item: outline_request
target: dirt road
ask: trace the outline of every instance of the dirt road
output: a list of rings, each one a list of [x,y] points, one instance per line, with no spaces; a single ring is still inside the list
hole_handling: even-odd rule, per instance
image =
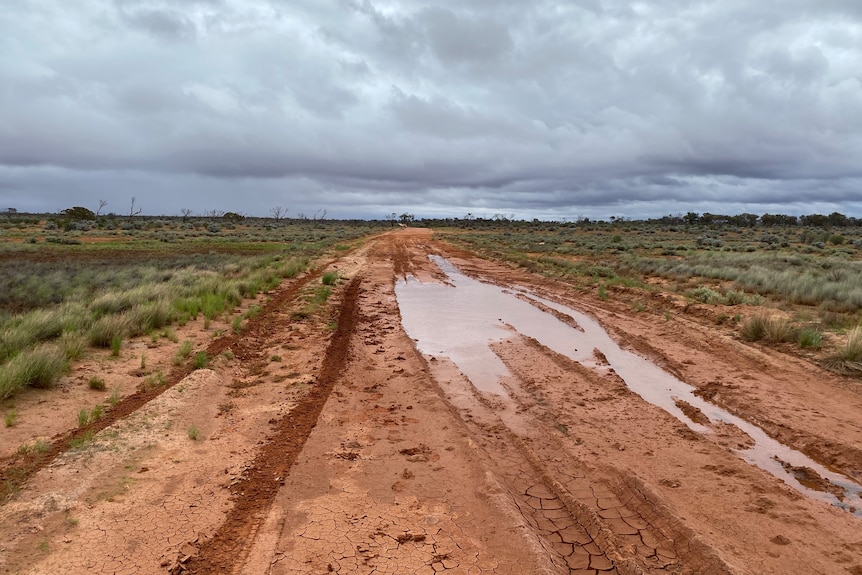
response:
[[[104,426],[90,442],[61,454],[37,471],[0,507],[0,571],[7,573],[274,573],[507,573],[862,574],[862,518],[818,498],[815,492],[851,499],[810,468],[790,466],[809,494],[739,456],[753,438],[736,424],[712,422],[689,403],[679,403],[684,421],[633,392],[601,352],[593,353],[593,364],[575,361],[516,328],[490,346],[507,373],[498,380],[503,393],[478,390],[447,354],[421,353],[402,325],[395,284],[406,279],[452,283],[427,255],[441,255],[465,275],[513,292],[539,294],[531,306],[583,329],[551,306],[562,304],[589,314],[626,350],[635,351],[696,390],[697,396],[747,422],[852,483],[862,480],[862,396],[859,385],[799,359],[733,339],[698,317],[638,312],[621,300],[602,301],[438,243],[428,230],[405,229],[381,236],[331,264],[341,277],[328,321],[314,321],[295,314],[314,275],[283,285],[244,333],[212,342],[213,369],[197,370]]]

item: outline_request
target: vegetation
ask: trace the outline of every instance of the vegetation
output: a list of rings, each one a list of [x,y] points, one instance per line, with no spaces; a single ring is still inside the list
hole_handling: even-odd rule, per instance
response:
[[[97,391],[104,391],[106,388],[106,383],[104,379],[96,376],[92,376],[88,381],[88,385],[89,389]]]
[[[276,287],[282,279],[294,277],[306,270],[312,258],[380,228],[382,223],[287,219],[287,210],[280,210],[278,220],[248,218],[236,213],[212,214],[196,218],[185,212],[182,218],[143,218],[133,205],[127,216],[106,215],[78,206],[49,217],[8,212],[0,224],[0,273],[0,399],[11,397],[25,387],[50,387],[60,378],[70,362],[80,358],[88,346],[109,349],[118,356],[124,340],[147,334],[155,341],[160,335],[174,342],[178,339],[170,325],[183,325],[204,315],[206,325],[234,309],[244,298],[252,298]],[[261,312],[253,306],[243,317]],[[192,353],[190,349],[179,354],[180,361]]]
[[[338,272],[327,272],[322,275],[321,281],[325,285],[333,285],[337,282],[338,278]]]

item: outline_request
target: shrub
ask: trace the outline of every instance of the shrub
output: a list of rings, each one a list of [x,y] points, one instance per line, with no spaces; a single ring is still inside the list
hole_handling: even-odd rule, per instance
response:
[[[196,353],[194,359],[194,369],[201,369],[206,367],[208,362],[208,357],[206,351],[201,351]]]
[[[701,286],[693,290],[689,293],[690,297],[698,302],[708,304],[715,304],[722,303],[724,299],[719,293],[705,286]]]

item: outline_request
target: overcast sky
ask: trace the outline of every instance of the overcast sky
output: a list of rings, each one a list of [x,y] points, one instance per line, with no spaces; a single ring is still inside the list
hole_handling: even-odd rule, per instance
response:
[[[859,0],[545,1],[491,0],[381,1],[373,0],[0,0],[0,208],[51,212],[76,205],[127,214],[132,196],[145,214],[177,214],[183,208],[267,215],[275,205],[310,216],[326,208],[328,217],[381,217],[405,210],[421,217],[504,214],[521,218],[650,217],[688,211],[722,213],[843,213],[862,217],[862,4]]]

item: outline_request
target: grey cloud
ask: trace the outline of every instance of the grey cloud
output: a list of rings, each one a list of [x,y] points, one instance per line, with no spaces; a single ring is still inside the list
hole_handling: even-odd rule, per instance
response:
[[[859,211],[862,142],[862,88],[862,12],[857,2],[834,0],[753,3],[741,0],[631,2],[624,0],[593,0],[588,3],[430,0],[419,3],[350,0],[327,4],[308,0],[201,0],[179,3],[155,0],[83,0],[74,10],[62,3],[16,3],[0,15],[0,106],[5,115],[0,126],[0,200],[64,206],[71,195],[147,194],[155,205],[174,206],[178,189],[205,202],[238,199],[262,216],[280,198],[326,202],[331,209],[373,216],[389,206],[438,214],[484,210],[560,216],[574,212],[650,214],[725,205],[749,211],[807,206]]]
[[[417,19],[425,29],[431,48],[438,59],[445,64],[455,65],[464,64],[480,65],[503,59],[512,48],[512,41],[506,27],[499,22],[487,17],[458,16],[449,9],[429,8],[422,11]]]

